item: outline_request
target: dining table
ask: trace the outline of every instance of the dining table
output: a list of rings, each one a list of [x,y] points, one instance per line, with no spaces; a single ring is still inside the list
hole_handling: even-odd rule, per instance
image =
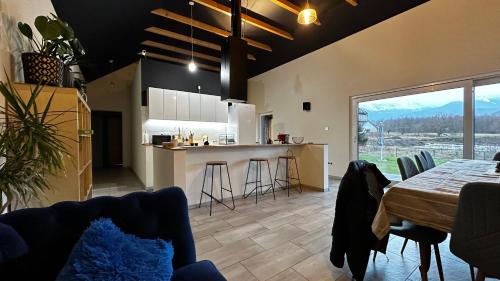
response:
[[[494,161],[455,159],[447,162],[416,175],[406,180],[399,182],[388,188],[382,198],[376,215],[372,225],[372,231],[378,239],[384,238],[390,231],[390,226],[400,224],[403,219],[418,225],[424,226],[450,233],[453,227],[461,189],[465,184],[475,182],[500,183],[500,174],[496,168],[498,162]],[[423,269],[427,272],[429,264],[426,264]],[[430,248],[428,253],[430,261]]]

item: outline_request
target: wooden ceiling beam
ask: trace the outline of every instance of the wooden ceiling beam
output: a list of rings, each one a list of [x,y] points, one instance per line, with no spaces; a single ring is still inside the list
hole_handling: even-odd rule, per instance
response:
[[[358,5],[358,1],[356,0],[345,0],[346,2],[353,6],[357,6]]]
[[[164,61],[177,63],[181,64],[188,65],[191,61],[183,59],[167,56],[151,52],[146,52],[145,58],[152,58],[162,60]],[[220,68],[218,67],[213,66],[200,63],[196,63],[197,67],[200,68],[215,72],[220,72]]]
[[[165,9],[160,8],[151,11],[151,13],[156,15],[176,21],[188,25],[192,25],[192,26],[223,37],[229,37],[231,34],[231,32],[216,27],[193,19],[191,22],[191,19]],[[271,47],[265,44],[248,38],[244,38],[248,43],[250,45],[257,48],[271,52],[272,52]]]
[[[242,22],[244,22],[274,34],[290,40],[294,40],[293,36],[288,32],[257,19],[253,17],[249,16],[245,14],[241,14]],[[227,16],[231,16],[231,8],[212,0],[194,0],[194,2],[221,13]]]
[[[221,62],[221,59],[217,57],[205,54],[198,52],[193,52],[190,50],[185,49],[153,41],[149,40],[146,40],[141,43],[142,45],[156,48],[164,50],[181,54],[189,56],[193,55],[194,57],[219,63]]]
[[[167,30],[156,27],[149,27],[145,29],[145,31],[165,37],[171,38],[174,39],[188,43],[191,43],[191,37],[181,34]],[[221,52],[221,46],[217,44],[194,38],[193,39],[193,44],[214,50]],[[255,56],[251,54],[247,54],[248,59],[255,61],[256,57]]]
[[[269,0],[278,6],[296,15],[298,15],[302,9],[301,7],[296,5],[293,3],[286,0]],[[319,26],[321,24],[318,18],[314,24]]]

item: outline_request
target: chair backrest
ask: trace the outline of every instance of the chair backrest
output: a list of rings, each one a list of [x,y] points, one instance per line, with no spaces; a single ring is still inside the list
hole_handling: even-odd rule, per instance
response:
[[[404,156],[405,157],[401,157],[397,158],[397,162],[400,172],[403,181],[404,180],[405,180],[418,174],[419,174],[418,168],[412,160],[411,158]]]
[[[498,152],[494,155],[494,156],[492,160],[495,161],[500,161],[500,151]]]
[[[145,192],[136,192],[120,197],[99,197],[82,202],[62,202],[46,208],[32,208],[19,210],[0,216],[0,224],[10,225],[28,245],[29,251],[20,262],[16,262],[22,268],[29,269],[29,272],[22,272],[28,276],[17,277],[17,280],[55,280],[57,275],[64,265],[71,251],[83,232],[90,224],[94,220],[101,217],[111,218],[113,222],[125,232],[142,238],[170,240],[174,247],[173,267],[178,268],[195,262],[196,258],[193,238],[189,222],[187,200],[181,188],[166,188],[153,193]],[[4,280],[1,274],[0,279]]]
[[[436,167],[435,161],[434,160],[430,152],[428,151],[422,151],[419,153],[421,153],[427,162],[429,169]]]
[[[486,183],[471,183],[465,185],[460,192],[458,207],[454,224],[451,235],[450,246],[451,252],[473,266],[479,268],[486,276],[491,277],[500,278],[500,190],[500,184]]]
[[[423,155],[419,154],[417,154],[413,157],[415,157],[415,160],[418,167],[419,172],[421,173],[428,170],[430,168],[427,161],[426,160]]]

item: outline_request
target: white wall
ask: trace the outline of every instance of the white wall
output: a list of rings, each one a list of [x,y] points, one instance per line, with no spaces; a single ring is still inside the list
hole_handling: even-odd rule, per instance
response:
[[[146,147],[142,146],[143,130],[143,123],[145,120],[145,113],[146,115],[145,107],[142,107],[141,102],[142,77],[141,72],[141,60],[137,64],[138,66],[135,71],[131,89],[131,94],[130,98],[131,102],[131,148],[132,152],[131,159],[132,169],[137,176],[145,186],[150,186],[147,180],[146,167]]]
[[[122,128],[123,162],[124,166],[131,166],[131,99],[132,83],[134,76],[139,64],[134,63],[91,82],[87,84],[88,96],[88,104],[92,111],[107,111],[122,112]]]
[[[20,59],[21,53],[30,49],[29,44],[18,31],[17,24],[20,21],[30,24],[34,29],[34,21],[37,15],[48,15],[55,12],[52,4],[50,0],[0,0],[0,80],[5,82],[5,74],[3,70],[4,68],[12,79],[16,81],[21,81],[22,77],[22,67]],[[38,36],[38,34],[35,30],[35,35]]]
[[[340,176],[344,173],[350,159],[349,155],[350,135],[350,100],[351,96],[492,72],[500,70],[500,0],[433,0],[344,39],[253,78],[249,80],[249,102],[256,104],[256,113],[273,112],[274,132],[283,131],[295,135],[305,136],[306,141],[330,143],[329,158],[333,165],[328,172],[332,175]],[[311,112],[302,112],[302,101],[309,101],[313,104]],[[329,132],[323,129],[329,125]]]

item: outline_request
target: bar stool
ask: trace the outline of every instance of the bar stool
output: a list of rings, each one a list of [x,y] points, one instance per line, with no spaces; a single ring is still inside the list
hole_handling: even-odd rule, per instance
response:
[[[285,156],[279,156],[276,168],[275,176],[274,185],[278,184],[279,186],[288,190],[288,196],[290,195],[291,181],[292,180],[297,180],[299,185],[298,184],[298,189],[299,193],[302,193],[302,188],[299,175],[297,161],[295,156],[291,155],[287,155]],[[281,179],[277,177],[278,172],[281,160],[285,160],[285,179]],[[297,176],[293,178],[290,174],[290,163],[292,160],[295,164],[295,171]],[[281,182],[285,182],[284,186]]]
[[[223,205],[229,209],[234,210],[235,206],[232,188],[231,183],[227,161],[210,161],[206,163],[202,188],[200,198],[199,208],[201,208],[202,199],[204,194],[210,197],[210,217],[212,212],[212,204],[213,200]],[[221,192],[221,199],[219,200],[213,196],[214,182],[214,171],[216,167],[219,167],[220,188]],[[209,165],[212,171],[211,181],[211,185],[210,194],[204,190],[207,173]],[[222,166],[226,166],[227,175],[228,177],[229,189],[223,187],[222,174]],[[227,191],[231,193],[232,207],[230,207],[223,202],[224,197],[223,195],[223,191]]]
[[[244,191],[243,197],[248,198],[255,190],[255,201],[257,205],[258,197],[258,188],[260,188],[261,195],[266,194],[271,188],[274,200],[275,200],[275,196],[274,187],[270,170],[268,159],[264,158],[251,158],[249,161]],[[263,162],[267,163],[268,170],[269,176],[269,184],[262,184],[262,164]],[[252,163],[255,163],[255,181],[249,182],[249,176],[250,168]],[[247,195],[246,190],[248,184],[255,184],[255,188],[253,188]],[[263,188],[268,186],[270,187],[263,193]]]

